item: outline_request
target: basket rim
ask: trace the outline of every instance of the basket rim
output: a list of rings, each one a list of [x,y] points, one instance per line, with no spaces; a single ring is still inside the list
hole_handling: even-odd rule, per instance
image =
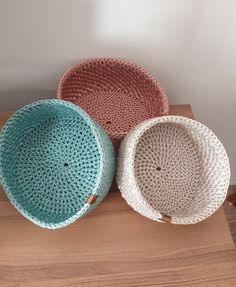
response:
[[[27,105],[16,111],[8,120],[5,124],[0,133],[0,181],[9,200],[18,211],[24,216],[35,224],[45,228],[52,229],[60,228],[72,223],[82,216],[91,209],[94,207],[87,202],[87,200],[84,204],[75,214],[68,218],[58,223],[49,223],[42,220],[38,220],[37,217],[32,215],[24,209],[19,201],[15,199],[14,193],[12,191],[5,178],[3,173],[2,160],[3,146],[4,136],[8,129],[13,124],[15,120],[22,117],[23,113],[34,109],[35,107],[46,104],[46,105],[55,104],[65,106],[71,108],[79,114],[86,122],[90,128],[95,138],[98,148],[100,156],[100,162],[99,171],[96,184],[94,188],[90,194],[96,196],[99,189],[101,183],[104,166],[104,156],[101,137],[97,130],[98,129],[97,124],[93,120],[84,110],[77,106],[72,103],[65,101],[57,99],[49,99],[47,100],[40,100]]]
[[[101,61],[107,61],[113,63],[119,63],[124,65],[125,66],[129,65],[133,67],[133,69],[138,70],[142,73],[146,75],[158,88],[162,99],[163,110],[164,111],[159,114],[153,115],[156,116],[164,116],[168,115],[169,111],[169,103],[167,95],[165,90],[156,77],[155,77],[146,69],[139,65],[128,60],[118,58],[108,57],[90,57],[92,58],[83,59],[79,62],[78,63],[73,65],[66,70],[60,79],[58,84],[57,91],[57,98],[63,100],[64,98],[62,94],[63,86],[66,81],[70,76],[73,72],[77,70],[83,66],[90,63],[98,63]],[[121,139],[129,132],[127,131],[125,132],[121,132],[117,133],[113,132],[109,132],[109,136],[111,136],[113,140],[117,139]]]
[[[163,222],[162,219],[163,214],[154,209],[144,197],[140,189],[135,176],[134,168],[134,164],[136,149],[138,143],[141,136],[149,129],[158,124],[167,123],[183,124],[187,123],[193,125],[197,125],[207,132],[217,142],[219,150],[221,155],[222,161],[225,161],[226,176],[225,181],[225,191],[221,196],[221,203],[218,207],[213,200],[210,202],[205,209],[211,208],[211,213],[207,213],[207,217],[202,209],[194,215],[195,220],[192,220],[191,224],[197,223],[205,219],[214,213],[221,205],[224,201],[226,196],[228,187],[230,182],[230,165],[228,156],[224,147],[220,140],[217,137],[208,127],[198,121],[186,117],[180,116],[172,116],[164,116],[162,117],[149,119],[135,126],[129,133],[125,138],[124,142],[121,146],[122,152],[125,153],[126,158],[125,159],[125,170],[129,172],[130,181],[135,187],[135,189],[133,188],[132,192],[137,194],[143,201],[147,207],[151,212],[153,217],[155,217],[157,221]],[[121,174],[116,178],[123,197],[127,199],[123,192],[121,187],[122,183],[121,182],[124,175],[124,168],[122,168]],[[171,222],[177,224],[184,224],[185,218],[181,218],[177,217],[174,214],[171,218]],[[133,147],[129,153],[127,153],[125,145]],[[118,158],[118,162],[120,161]],[[138,212],[140,211],[136,210]]]

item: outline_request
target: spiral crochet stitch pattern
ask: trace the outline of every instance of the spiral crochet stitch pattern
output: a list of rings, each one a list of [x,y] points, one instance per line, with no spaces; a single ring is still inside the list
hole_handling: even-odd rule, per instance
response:
[[[160,118],[154,118],[143,122],[133,128],[123,141],[120,148],[118,161],[117,182],[123,197],[132,208],[141,214],[153,220],[170,222],[176,224],[193,224],[203,220],[215,212],[223,202],[226,196],[229,184],[230,176],[230,170],[229,161],[225,150],[223,146],[216,136],[204,125],[194,120],[178,116],[165,116]]]
[[[146,119],[166,115],[168,114],[168,102],[166,94],[158,81],[147,71],[137,65],[121,60],[105,58],[83,61],[66,72],[59,83],[58,92],[58,98],[70,101],[80,106],[86,111],[105,129],[112,139],[115,145],[118,146],[121,140],[133,126]]]
[[[17,111],[7,122],[0,134],[0,179],[6,193],[13,205],[27,218],[36,224],[51,229],[63,227],[73,222],[90,211],[101,202],[107,193],[111,184],[115,170],[115,159],[112,143],[102,128],[95,123],[82,109],[70,103],[60,100],[43,100],[28,105]]]

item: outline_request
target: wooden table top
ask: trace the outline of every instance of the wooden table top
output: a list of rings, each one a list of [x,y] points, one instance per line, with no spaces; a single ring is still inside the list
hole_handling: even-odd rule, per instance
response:
[[[18,213],[9,202],[0,188],[0,286],[37,287],[48,286],[52,287],[79,286],[83,287],[108,286],[130,286],[134,287],[163,286],[194,286],[198,287],[213,286],[236,286],[236,253],[223,210],[221,207],[213,216],[198,224],[189,226],[177,226],[155,222],[144,217],[133,211],[121,197],[118,190],[112,190],[101,205],[85,217],[62,229],[52,230],[43,229],[33,224]],[[170,114],[193,117],[190,105],[171,106]],[[2,126],[12,113],[5,112],[0,114],[0,125]]]

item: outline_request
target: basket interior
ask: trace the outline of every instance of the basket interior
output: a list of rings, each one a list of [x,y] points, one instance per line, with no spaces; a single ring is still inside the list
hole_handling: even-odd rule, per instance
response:
[[[171,123],[161,123],[153,126],[143,133],[137,145],[135,152],[135,159],[134,163],[136,179],[140,190],[144,198],[153,209],[161,213],[172,216],[178,214],[181,218],[181,210],[188,209],[188,206],[192,205],[200,192],[200,185],[202,178],[202,163],[200,151],[198,145],[187,129],[182,125]],[[190,208],[187,213],[195,212],[194,208]],[[199,208],[199,201],[195,208]],[[210,203],[206,201],[205,205]]]
[[[22,210],[31,217],[46,223],[54,224],[62,222],[69,218],[80,210],[86,202],[88,197],[94,189],[96,185],[100,167],[100,155],[96,140],[88,124],[80,114],[67,105],[40,105],[33,109],[27,110],[23,112],[19,112],[7,127],[4,134],[2,161],[2,171],[8,190],[9,196],[18,208]]]
[[[119,138],[126,134],[132,127],[143,120],[156,116],[164,115],[165,111],[163,93],[155,80],[146,72],[142,69],[132,64],[117,60],[107,59],[102,60],[93,60],[82,63],[67,73],[62,82],[60,89],[60,97],[65,100],[68,100],[80,106],[96,119],[113,139]]]

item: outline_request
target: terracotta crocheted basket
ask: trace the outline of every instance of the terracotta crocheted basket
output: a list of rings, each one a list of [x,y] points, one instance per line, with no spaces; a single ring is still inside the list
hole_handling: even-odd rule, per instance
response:
[[[141,214],[153,220],[169,222],[176,224],[191,224],[199,222],[203,220],[215,212],[223,202],[226,196],[229,184],[230,176],[230,170],[229,161],[225,149],[215,135],[204,125],[196,121],[184,117],[172,116],[165,116],[167,117],[156,118],[145,121],[138,125],[126,136],[121,145],[119,155],[118,163],[117,182],[122,195],[129,205],[135,210]]]
[[[115,161],[112,143],[102,128],[97,125],[82,109],[70,103],[59,100],[44,100],[25,106],[14,114],[7,122],[0,135],[0,180],[7,195],[12,203],[26,218],[43,227],[55,229],[70,224],[96,207],[104,198],[111,184],[115,169]]]
[[[81,107],[91,115],[108,133],[117,146],[121,140],[133,126],[145,119],[160,116],[167,115],[168,111],[168,102],[166,94],[158,81],[148,72],[142,68],[126,61],[113,59],[95,59],[83,61],[66,72],[59,83],[58,92],[58,98],[73,102]]]

